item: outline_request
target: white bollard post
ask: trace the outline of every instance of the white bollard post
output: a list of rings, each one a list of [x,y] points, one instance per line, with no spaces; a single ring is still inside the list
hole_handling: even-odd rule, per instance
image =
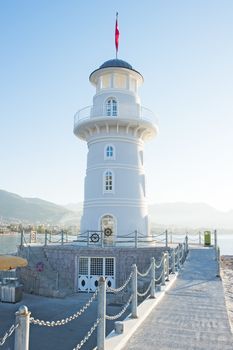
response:
[[[172,256],[172,274],[175,274],[175,251],[176,250],[172,249],[172,254],[171,252]]]
[[[137,268],[136,264],[133,264],[132,267],[132,274],[133,272],[132,279],[132,285],[131,283],[132,289],[132,296],[131,313],[131,318],[138,318],[137,305]]]
[[[166,267],[166,273],[165,277],[166,281],[169,281],[169,254],[167,250],[165,253]]]
[[[180,244],[178,245],[177,254],[177,268],[179,271],[181,267],[180,262]]]
[[[221,248],[217,247],[217,270],[216,277],[220,277],[220,249]]]
[[[153,256],[151,259],[151,283],[150,296],[151,298],[155,298],[155,259]]]
[[[165,244],[167,248],[168,246],[168,230],[166,230],[165,233]]]
[[[47,239],[48,232],[49,231],[45,230],[45,244],[43,245],[47,246],[47,242],[48,238]]]
[[[25,231],[21,230],[21,234],[20,247],[24,246],[23,245],[24,232]]]
[[[214,247],[215,249],[216,259],[217,261],[218,252],[217,237],[217,230],[214,230]]]
[[[106,281],[105,279],[102,275],[99,279],[99,285],[98,304],[98,317],[100,321],[97,327],[97,349],[100,350],[104,350],[105,348],[105,343],[106,323]]]
[[[166,253],[163,253],[163,257],[162,270],[163,268],[162,273],[162,278],[161,285],[163,285],[164,287],[165,283],[165,278],[166,264]]]
[[[188,235],[186,235],[185,240],[185,257],[186,257],[188,253],[188,248],[189,250],[188,245]]]
[[[20,306],[18,311],[15,313],[16,317],[16,324],[19,324],[15,331],[15,335],[14,350],[29,350],[29,340],[30,320],[30,316],[31,312],[29,312],[27,307],[23,305],[21,306]]]
[[[135,248],[138,248],[138,230],[135,230]]]
[[[182,248],[182,265],[184,263],[186,255],[186,244],[184,241]]]
[[[201,245],[201,232],[199,232],[199,245]]]

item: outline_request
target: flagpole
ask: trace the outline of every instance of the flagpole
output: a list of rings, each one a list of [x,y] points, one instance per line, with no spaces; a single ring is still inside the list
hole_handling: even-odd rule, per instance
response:
[[[116,60],[118,57],[118,48],[119,40],[119,36],[120,32],[119,34],[118,23],[118,12],[116,12],[116,16],[115,31],[115,40],[116,56]]]

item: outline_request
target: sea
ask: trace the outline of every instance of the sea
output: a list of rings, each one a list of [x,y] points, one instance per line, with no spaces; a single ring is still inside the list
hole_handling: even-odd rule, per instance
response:
[[[17,252],[17,246],[20,245],[20,234],[18,233],[15,233],[11,234],[1,234],[0,237],[0,254],[9,254]],[[217,238],[218,244],[220,248],[220,254],[223,255],[233,255],[233,231],[232,233],[222,234],[218,234]],[[194,243],[198,243],[199,240],[197,235],[189,235],[189,240],[190,244]],[[184,236],[174,235],[172,237],[173,242],[183,242],[184,238]],[[214,242],[214,238],[212,234],[212,245]],[[171,237],[169,235],[169,242]],[[203,242],[203,238],[202,236],[202,240]]]

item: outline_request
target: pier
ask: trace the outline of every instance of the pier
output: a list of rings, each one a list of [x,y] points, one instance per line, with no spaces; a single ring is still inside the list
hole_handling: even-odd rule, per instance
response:
[[[216,246],[204,247],[196,244],[188,247],[188,239],[183,243],[165,252],[158,260],[152,257],[149,264],[142,271],[135,263],[131,267],[131,272],[125,279],[124,283],[116,288],[108,286],[102,276],[99,281],[99,285],[94,294],[82,293],[63,299],[51,299],[25,295],[25,300],[19,304],[2,304],[0,316],[1,325],[0,346],[13,346],[13,341],[15,336],[15,350],[28,350],[29,337],[32,350],[47,346],[48,348],[67,349],[129,350],[150,349],[170,350],[177,349],[181,350],[192,349],[229,350],[233,348],[233,340],[226,308],[222,283],[220,278],[219,251]],[[27,334],[27,342],[24,347],[19,347],[18,338],[26,334],[23,326],[20,331],[21,319],[20,312],[25,311],[25,304],[29,310],[27,326],[31,330]],[[123,303],[116,308],[111,301],[121,292],[126,293]],[[14,323],[14,313],[18,310],[17,315]],[[24,319],[25,312],[21,315]],[[3,333],[5,339],[1,338]]]
[[[163,299],[140,326],[137,331],[123,348],[125,350],[140,350],[143,348],[147,350],[154,349],[170,350],[174,349],[185,350],[209,349],[213,350],[217,349],[228,350],[233,350],[233,340],[228,318],[224,297],[222,282],[216,275],[216,262],[214,249],[208,248],[194,248],[189,250],[189,255],[177,279],[169,291],[166,292]]]

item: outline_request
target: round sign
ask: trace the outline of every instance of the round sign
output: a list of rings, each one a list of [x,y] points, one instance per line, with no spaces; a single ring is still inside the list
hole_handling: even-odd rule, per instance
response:
[[[104,231],[104,235],[107,236],[107,237],[112,235],[112,231],[111,228],[105,228]]]
[[[98,242],[100,238],[98,234],[97,233],[93,233],[90,237],[91,242],[95,242],[94,243]]]

